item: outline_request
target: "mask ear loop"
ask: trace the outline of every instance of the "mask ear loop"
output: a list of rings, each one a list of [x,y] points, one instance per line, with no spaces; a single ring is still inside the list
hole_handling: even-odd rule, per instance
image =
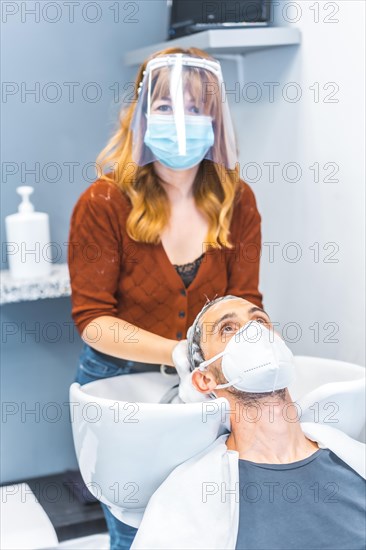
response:
[[[219,384],[214,388],[217,389],[223,389],[232,386],[241,380],[242,380],[242,376],[238,377],[233,380],[232,381],[225,384]]]
[[[215,361],[224,355],[225,352],[223,351],[209,359],[202,362],[197,368],[202,371],[206,370],[207,367]]]
[[[207,370],[207,366],[208,366],[221,357],[226,353],[224,351],[203,362],[196,368],[201,371]],[[242,376],[239,376],[232,381],[225,384],[219,384],[214,388],[217,389],[221,389],[232,386],[234,384],[241,380]]]

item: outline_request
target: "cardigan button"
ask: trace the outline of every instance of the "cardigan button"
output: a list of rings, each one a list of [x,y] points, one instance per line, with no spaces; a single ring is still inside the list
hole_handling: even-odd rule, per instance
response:
[[[180,318],[184,318],[185,316],[185,311],[180,311],[178,315]]]
[[[186,296],[186,290],[185,289],[181,289],[180,292],[180,293],[182,296]]]
[[[181,331],[178,331],[176,334],[176,336],[178,340],[182,339],[182,335],[183,336]]]

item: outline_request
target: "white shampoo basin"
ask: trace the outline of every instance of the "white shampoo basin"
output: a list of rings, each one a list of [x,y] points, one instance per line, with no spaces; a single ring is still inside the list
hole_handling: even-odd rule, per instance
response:
[[[138,526],[145,508],[151,495],[175,467],[207,447],[228,429],[224,428],[226,399],[218,399],[211,402],[159,404],[160,400],[169,388],[180,381],[177,375],[164,376],[160,373],[144,373],[118,376],[86,384],[81,386],[77,383],[72,384],[70,390],[71,415],[74,443],[80,470],[85,483],[94,496],[110,507],[112,513],[122,521],[131,525]]]

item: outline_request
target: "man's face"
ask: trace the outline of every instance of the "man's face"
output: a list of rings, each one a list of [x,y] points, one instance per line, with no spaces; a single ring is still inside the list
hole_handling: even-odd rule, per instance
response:
[[[209,308],[202,316],[200,322],[202,333],[201,346],[205,360],[208,359],[223,351],[229,341],[241,327],[245,325],[250,321],[256,321],[263,324],[268,328],[272,328],[271,322],[267,313],[257,306],[241,298],[221,301]],[[218,365],[222,359],[218,359]]]

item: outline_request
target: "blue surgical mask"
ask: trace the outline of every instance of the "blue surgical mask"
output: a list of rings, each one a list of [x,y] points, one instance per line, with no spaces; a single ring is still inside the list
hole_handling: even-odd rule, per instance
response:
[[[149,115],[148,120],[147,129],[145,134],[144,141],[154,155],[161,163],[169,168],[176,170],[183,170],[191,168],[201,162],[209,149],[214,144],[214,133],[212,125],[212,118],[208,116],[194,115],[185,115],[185,121],[186,143],[186,155],[180,155],[176,125],[173,115]]]

